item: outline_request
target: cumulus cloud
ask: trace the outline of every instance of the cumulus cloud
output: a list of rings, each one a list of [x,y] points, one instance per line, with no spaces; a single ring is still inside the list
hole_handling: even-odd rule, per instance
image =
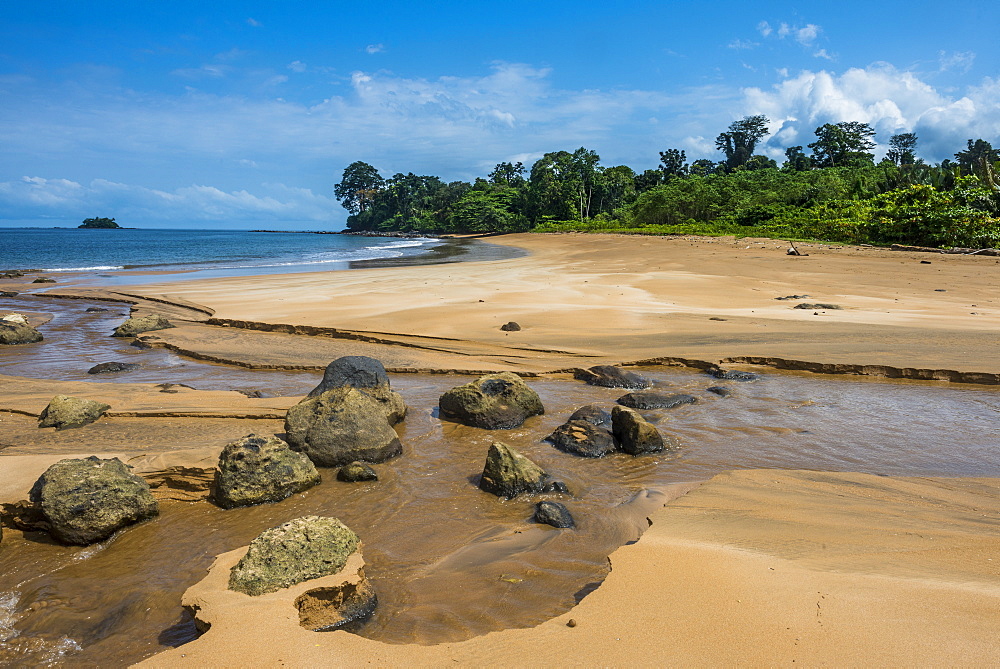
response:
[[[766,142],[773,157],[779,157],[783,147],[799,144],[804,145],[815,140],[813,132],[821,124],[845,121],[860,121],[870,124],[878,132],[877,139],[884,145],[892,134],[915,131],[921,139],[917,154],[934,161],[949,157],[969,138],[996,138],[1000,131],[1000,83],[991,79],[957,97],[941,92],[912,72],[902,71],[888,64],[880,63],[866,68],[851,68],[842,73],[804,71],[777,84],[769,89],[749,88],[744,90],[746,114],[767,114],[776,133]]]

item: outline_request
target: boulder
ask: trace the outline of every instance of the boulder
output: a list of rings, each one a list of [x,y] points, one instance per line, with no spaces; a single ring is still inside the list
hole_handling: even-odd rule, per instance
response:
[[[134,337],[140,333],[171,328],[176,327],[165,318],[162,315],[155,313],[140,317],[130,317],[123,323],[116,328],[111,336],[118,337]]]
[[[711,367],[705,370],[707,374],[721,380],[727,380],[745,382],[758,380],[760,375],[752,372],[729,370],[724,370],[718,367]]]
[[[608,411],[596,405],[587,405],[578,409],[569,417],[568,421],[581,420],[589,422],[598,427],[610,428],[612,424],[611,415]]]
[[[87,373],[92,374],[113,373],[127,371],[132,371],[140,368],[140,365],[135,363],[115,362],[103,362],[88,369]]]
[[[29,498],[39,507],[47,522],[52,536],[65,544],[88,545],[107,538],[120,529],[158,515],[158,504],[150,492],[149,485],[140,477],[131,473],[128,467],[116,458],[105,460],[93,456],[83,459],[64,459],[49,467],[36,482],[30,491]]]
[[[364,620],[372,614],[377,604],[377,595],[361,569],[354,576],[353,580],[340,585],[314,588],[296,598],[294,604],[298,610],[300,626],[316,632],[333,630],[353,621]]]
[[[43,340],[42,334],[25,322],[9,321],[3,318],[0,322],[0,344],[7,345],[12,345],[32,343],[38,342]]]
[[[374,469],[365,463],[359,462],[352,462],[340,468],[337,474],[337,480],[344,482],[357,482],[378,481],[378,476]]]
[[[509,371],[481,376],[472,382],[452,389],[443,394],[439,401],[440,414],[446,418],[469,426],[487,429],[509,429],[521,426],[527,417],[543,414],[544,410],[539,396],[519,377]]]
[[[500,331],[511,332],[521,331],[521,327],[517,322],[511,321],[500,326]]]
[[[338,573],[359,546],[358,536],[337,518],[308,516],[293,520],[264,532],[251,542],[247,552],[231,570],[228,585],[230,590],[254,596],[276,591],[304,581]]]
[[[39,428],[53,427],[63,429],[78,427],[94,422],[110,409],[110,405],[97,401],[63,395],[56,395],[39,415]]]
[[[533,462],[507,445],[500,442],[493,442],[490,447],[479,485],[482,490],[504,498],[509,499],[523,493],[558,492],[568,492],[564,483],[555,480]]]
[[[22,314],[18,313],[10,313],[0,318],[0,321],[11,324],[29,325],[27,317]]]
[[[0,298],[11,298],[16,297],[19,293],[16,291],[0,291]]]
[[[327,391],[316,397],[306,398],[288,410],[285,422],[286,439],[293,449],[305,453],[316,465],[328,467],[341,466],[356,460],[378,463],[399,455],[402,447],[397,435],[388,422],[384,405],[356,388],[342,387]]]
[[[57,282],[53,279],[48,277],[38,277],[33,280],[32,283],[55,283]]]
[[[319,483],[321,479],[313,463],[303,454],[292,451],[286,442],[273,436],[269,437],[250,434],[226,445],[220,455],[212,490],[212,500],[225,509],[281,501],[296,493],[303,491]]]
[[[585,369],[579,369],[574,372],[574,377],[585,382],[590,385],[613,388],[642,389],[650,387],[653,382],[638,374],[627,371],[619,367],[608,365],[600,365]]]
[[[97,313],[106,312],[110,310],[108,308],[100,307],[89,307],[84,311],[87,313]]]
[[[721,397],[727,397],[731,395],[732,391],[728,388],[721,386],[714,386],[706,388],[706,390]]]
[[[329,390],[347,387],[354,388],[378,401],[383,407],[390,425],[395,425],[403,420],[407,411],[405,403],[399,394],[391,390],[389,377],[380,360],[365,356],[344,356],[333,361],[326,368],[321,383],[309,393],[307,397],[316,397]]]
[[[618,441],[622,451],[634,455],[659,452],[668,448],[674,448],[678,445],[671,439],[665,440],[656,427],[647,421],[635,410],[619,406],[615,406],[612,411],[613,425],[613,434]]]
[[[616,401],[621,405],[635,409],[668,409],[687,404],[697,403],[697,398],[687,394],[675,394],[652,391],[641,391],[626,394]]]
[[[551,442],[559,450],[575,455],[586,457],[601,457],[618,449],[617,445],[611,432],[607,429],[595,425],[585,420],[571,420],[559,427],[544,440]]]
[[[801,303],[794,306],[793,309],[816,310],[840,310],[843,308],[839,305],[828,303]]]
[[[557,528],[572,528],[576,526],[573,518],[568,509],[562,503],[550,501],[540,501],[535,506],[535,513],[533,519],[536,523],[547,524]]]

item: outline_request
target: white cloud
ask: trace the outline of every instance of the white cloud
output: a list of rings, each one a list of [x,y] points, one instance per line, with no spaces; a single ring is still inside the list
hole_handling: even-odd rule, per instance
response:
[[[938,51],[939,61],[939,71],[943,72],[951,70],[956,70],[963,73],[967,73],[971,68],[976,57],[976,54],[972,52],[952,52]]]
[[[253,27],[258,27],[262,26],[262,23],[253,18],[247,18],[246,21],[247,24]]]
[[[748,40],[736,39],[728,44],[727,48],[739,50],[747,50],[755,48],[761,45],[757,42],[755,42]]]
[[[796,41],[805,46],[810,46],[817,38],[821,30],[820,26],[813,24],[807,24],[806,26],[794,30],[795,38]]]
[[[365,47],[365,51],[369,54],[374,54],[385,51],[385,44],[379,43],[377,44],[369,44]]]
[[[761,21],[757,26],[757,30],[762,36],[767,37],[774,31],[767,21]]]
[[[297,73],[304,73],[307,69],[307,65],[298,60],[296,60],[291,63],[287,65],[287,69],[291,70]]]
[[[820,58],[832,61],[834,61],[836,58],[828,53],[826,49],[820,49],[812,54],[815,57]]]
[[[877,139],[884,144],[893,133],[915,131],[920,138],[917,154],[934,161],[949,157],[964,145],[965,139],[982,137],[993,140],[1000,132],[1000,82],[988,80],[957,98],[941,92],[914,73],[900,70],[888,64],[879,63],[865,68],[851,68],[842,73],[804,71],[765,90],[758,88],[745,89],[745,114],[767,114],[777,132],[767,141],[772,157],[780,156],[783,147],[799,144],[804,145],[815,140],[813,133],[816,127],[828,122],[857,121],[868,123],[878,131]]]
[[[767,38],[773,36],[778,39],[782,40],[790,37],[796,42],[805,47],[812,47],[821,34],[822,30],[821,26],[812,23],[808,23],[803,26],[793,25],[786,22],[781,22],[775,30],[767,21],[761,21],[757,26],[757,30],[763,37]]]

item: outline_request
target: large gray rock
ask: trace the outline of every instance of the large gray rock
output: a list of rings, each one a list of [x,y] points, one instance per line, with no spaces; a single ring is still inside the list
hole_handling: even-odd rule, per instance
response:
[[[761,375],[751,372],[732,370],[727,370],[717,367],[712,367],[705,369],[706,373],[718,379],[746,382],[751,381],[755,381],[759,379]]]
[[[79,427],[94,422],[110,409],[110,405],[97,401],[63,395],[56,395],[39,415],[39,428],[53,427],[60,429]]]
[[[378,463],[399,455],[403,447],[388,421],[382,404],[361,391],[350,387],[339,387],[325,392],[316,397],[306,398],[288,410],[285,423],[286,439],[293,449],[304,453],[317,465],[327,467],[341,466],[356,460]]]
[[[696,398],[688,394],[666,393],[654,391],[641,391],[626,394],[616,401],[620,404],[630,408],[647,410],[652,409],[674,408],[686,404],[692,404],[697,402]]]
[[[644,419],[637,411],[616,405],[612,410],[613,432],[620,445],[622,451],[633,455],[660,452],[669,447],[674,448],[677,444],[671,439],[665,440],[656,427]]]
[[[40,509],[48,524],[51,536],[66,544],[88,545],[111,536],[117,530],[158,515],[158,504],[150,492],[148,484],[140,477],[131,473],[128,467],[116,458],[105,460],[93,456],[83,459],[64,459],[49,467],[36,482],[30,492],[29,497]]]
[[[399,394],[391,390],[389,377],[380,360],[365,356],[344,356],[333,361],[326,367],[322,382],[309,393],[308,397],[316,397],[327,391],[337,388],[350,387],[357,389],[376,400],[383,406],[390,424],[394,425],[402,421],[406,414],[407,407]]]
[[[248,551],[231,570],[228,588],[232,590],[254,596],[276,591],[301,582],[337,573],[343,568],[349,557],[360,545],[356,534],[336,518],[308,516],[293,520],[264,532],[251,542]]]
[[[42,334],[28,324],[27,320],[22,314],[10,314],[0,319],[0,344],[9,345],[14,345],[39,342],[43,340]]]
[[[584,381],[590,385],[613,388],[642,389],[650,387],[652,382],[636,373],[627,371],[619,367],[608,365],[600,365],[585,369],[579,369],[573,374],[576,379]]]
[[[555,480],[540,467],[529,459],[507,445],[500,442],[493,442],[490,447],[479,485],[482,490],[509,499],[523,493],[558,492],[568,492],[565,484]]]
[[[313,463],[303,454],[292,451],[287,443],[275,437],[268,437],[251,434],[227,444],[221,452],[212,490],[213,501],[223,508],[232,508],[279,501],[318,484],[321,479]]]
[[[527,417],[543,414],[544,410],[539,396],[516,375],[508,372],[502,372],[482,376],[472,382],[452,389],[443,394],[438,402],[442,417],[467,425],[486,429],[508,429],[520,426]]]
[[[585,420],[571,420],[557,428],[545,440],[550,442],[559,450],[575,455],[586,457],[601,457],[618,449],[613,435],[609,430],[595,425]]]
[[[114,330],[112,336],[117,337],[133,337],[144,332],[166,329],[176,327],[163,316],[155,313],[140,317],[132,317],[128,319]]]

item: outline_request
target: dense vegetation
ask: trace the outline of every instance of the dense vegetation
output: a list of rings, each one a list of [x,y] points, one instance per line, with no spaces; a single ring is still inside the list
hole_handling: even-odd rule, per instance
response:
[[[733,123],[715,139],[723,158],[719,163],[704,158],[688,163],[683,150],[669,149],[660,153],[660,164],[639,174],[627,166],[601,167],[597,153],[586,149],[546,153],[528,169],[520,163],[501,163],[485,178],[447,183],[436,177],[399,173],[386,180],[368,163],[356,162],[346,168],[334,194],[349,212],[348,229],[355,231],[389,231],[435,233],[493,233],[523,231],[607,231],[655,234],[727,234],[879,244],[899,243],[930,246],[993,247],[1000,245],[1000,153],[983,139],[972,140],[950,160],[931,166],[916,156],[918,138],[911,132],[892,136],[885,160],[874,163],[875,131],[865,123],[849,122],[822,125],[807,153],[801,145],[787,148],[783,165],[754,151],[768,133],[766,116],[750,116]]]
[[[114,218],[107,218],[99,217],[97,218],[89,218],[84,220],[77,228],[89,228],[112,229],[117,229],[121,227],[116,223]]]

